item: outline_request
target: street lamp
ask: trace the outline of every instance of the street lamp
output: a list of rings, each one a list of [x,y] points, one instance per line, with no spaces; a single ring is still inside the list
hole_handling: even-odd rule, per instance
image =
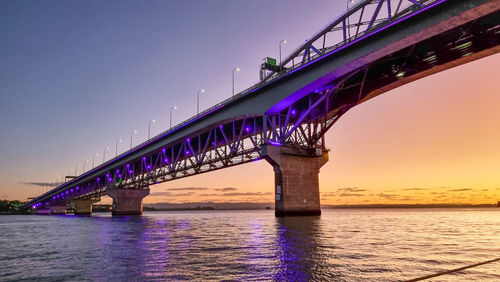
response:
[[[148,140],[150,139],[150,135],[151,123],[155,123],[156,122],[155,119],[153,119],[149,121],[148,126]]]
[[[133,130],[131,133],[130,138],[130,149],[132,149],[133,134],[136,134],[137,132],[137,130]]]
[[[281,40],[279,43],[279,62],[281,66],[282,56],[282,44],[286,44],[288,42],[285,40]]]
[[[96,167],[95,166],[95,157],[96,157],[99,155],[97,154],[98,153],[94,154],[92,159],[93,161],[92,168]]]
[[[90,162],[88,161],[90,160],[86,159],[83,164],[83,170],[82,175],[85,171],[85,167],[86,163]]]
[[[349,17],[347,17],[347,30],[348,38],[350,38],[350,28]],[[346,6],[347,8],[347,13],[349,10],[349,3],[353,4],[354,2],[354,0],[347,0]]]
[[[234,80],[234,76],[235,72],[239,72],[241,70],[239,69],[241,68],[237,67],[233,69],[232,76],[232,95],[234,99],[235,91]]]
[[[115,158],[117,156],[118,148],[118,144],[122,142],[124,140],[120,139],[116,141],[115,146]]]
[[[205,89],[200,89],[199,91],[198,89],[197,102],[197,116],[199,113],[199,106],[200,94],[205,92]]]
[[[109,150],[111,148],[108,146],[106,146],[103,151],[103,164],[105,161],[105,156],[106,150]]]
[[[170,108],[170,130],[172,127],[172,114],[173,110],[176,110],[177,108],[177,106],[174,106]]]

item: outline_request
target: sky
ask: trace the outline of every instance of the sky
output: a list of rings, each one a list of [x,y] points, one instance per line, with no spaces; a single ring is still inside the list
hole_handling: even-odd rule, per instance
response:
[[[62,177],[92,166],[93,155],[95,164],[114,155],[117,139],[119,153],[129,149],[131,132],[137,130],[132,139],[134,145],[146,140],[149,120],[155,119],[151,126],[151,135],[158,134],[169,127],[169,108],[175,105],[179,108],[173,114],[173,124],[179,123],[195,114],[197,91],[202,88],[206,89],[200,100],[201,111],[231,96],[231,74],[234,67],[242,68],[235,78],[236,91],[243,90],[258,81],[259,66],[265,56],[278,57],[279,40],[286,39],[282,54],[287,54],[345,10],[344,1],[313,0],[309,1],[288,0],[134,1],[57,1],[2,0],[0,4],[0,198],[24,200],[48,189],[27,183],[47,183],[61,181]],[[495,203],[500,200],[500,84],[500,55],[497,54],[405,85],[353,108],[340,119],[326,135],[326,144],[330,150],[330,160],[320,171],[321,204]],[[265,160],[152,186],[145,203],[166,202],[273,202],[273,169]],[[103,197],[104,204],[111,201]]]

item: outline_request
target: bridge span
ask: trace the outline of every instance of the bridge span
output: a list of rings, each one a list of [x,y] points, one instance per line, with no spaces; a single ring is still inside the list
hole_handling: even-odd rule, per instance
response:
[[[24,207],[35,213],[64,213],[68,204],[74,205],[76,214],[90,214],[92,204],[105,194],[113,197],[113,215],[142,213],[142,199],[147,196],[151,185],[263,159],[270,163],[275,173],[275,216],[298,215],[317,215],[321,214],[318,172],[328,160],[328,151],[325,146],[324,135],[340,117],[353,107],[390,90],[432,74],[500,52],[500,0],[362,0],[311,37],[279,64],[262,64],[261,82],[224,101],[91,170],[26,203]]]

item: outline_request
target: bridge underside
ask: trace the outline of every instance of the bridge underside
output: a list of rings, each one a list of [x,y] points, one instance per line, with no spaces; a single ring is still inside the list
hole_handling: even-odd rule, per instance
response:
[[[351,71],[339,76],[331,75],[324,77],[320,86],[293,100],[285,99],[263,114],[249,114],[215,123],[124,164],[111,166],[105,171],[62,191],[51,193],[32,208],[42,208],[82,198],[98,197],[107,193],[120,193],[110,191],[147,189],[151,185],[193,175],[238,165],[265,158],[275,169],[276,215],[307,214],[320,214],[318,172],[327,159],[324,135],[342,115],[354,106],[395,88],[426,76],[500,52],[500,13],[496,11],[447,30],[424,40],[406,46],[366,64],[360,64]],[[306,173],[297,179],[293,178],[299,170]],[[296,194],[307,188],[300,198]]]

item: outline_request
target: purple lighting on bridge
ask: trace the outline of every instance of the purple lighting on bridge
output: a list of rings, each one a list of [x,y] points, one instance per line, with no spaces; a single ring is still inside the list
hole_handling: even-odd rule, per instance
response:
[[[191,140],[192,139],[188,138],[186,140],[189,144]]]
[[[164,161],[166,163],[170,162],[169,161],[168,158],[165,158]]]
[[[148,164],[147,169],[150,170],[151,168],[150,164],[149,166]]]
[[[186,150],[185,153],[185,155],[188,155],[189,157],[190,153],[190,152]]]
[[[142,160],[145,161],[146,161],[146,157],[143,157]]]
[[[74,192],[74,189],[72,188],[69,190],[72,192]]]
[[[165,154],[166,150],[165,148],[164,148],[162,148],[162,152],[164,152]]]
[[[57,198],[54,196],[51,198],[54,200]]]
[[[245,129],[245,130],[248,134],[251,130],[251,127],[247,126]]]
[[[294,109],[292,109],[291,113],[294,117],[296,114],[298,112]]]
[[[126,167],[129,168],[130,168],[130,164],[126,164]]]
[[[97,177],[96,181],[97,180],[98,183],[100,181],[100,177]]]
[[[79,190],[79,186],[78,187],[77,185],[76,190]]]
[[[269,140],[269,143],[276,146],[280,146],[282,144],[280,142]]]
[[[131,170],[129,170],[129,174],[133,174],[133,171]]]

